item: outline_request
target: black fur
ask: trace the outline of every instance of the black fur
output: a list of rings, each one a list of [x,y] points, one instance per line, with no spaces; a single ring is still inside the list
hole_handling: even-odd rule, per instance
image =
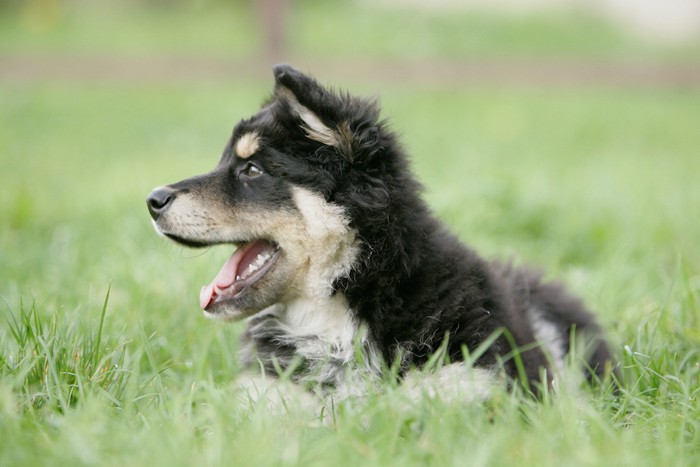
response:
[[[572,330],[600,336],[600,329],[578,299],[571,296],[560,285],[543,283],[537,273],[485,261],[450,234],[432,214],[419,195],[420,187],[411,174],[404,152],[384,123],[379,120],[376,104],[361,99],[329,93],[313,80],[285,66],[274,69],[278,82],[291,88],[302,104],[310,108],[329,125],[348,122],[352,140],[346,144],[351,150],[343,153],[323,147],[304,148],[307,153],[313,153],[334,181],[324,178],[324,185],[312,184],[313,188],[320,189],[329,200],[346,207],[362,241],[362,263],[355,268],[350,277],[338,280],[337,289],[346,294],[351,306],[368,325],[387,362],[395,361],[398,351],[404,352],[404,364],[420,366],[441,343],[445,335],[449,334],[448,353],[453,362],[462,358],[462,345],[473,351],[482,341],[501,328],[508,330],[517,346],[527,348],[535,339],[525,319],[524,312],[531,307],[541,308],[553,323],[559,324],[566,343]],[[520,353],[529,381],[539,381],[539,370],[549,365],[542,351],[537,348]],[[513,352],[506,336],[501,336],[479,361],[485,365],[496,363],[497,356]],[[612,356],[600,337],[589,365],[600,375]],[[512,377],[516,375],[515,361],[511,357],[505,365]],[[287,127],[296,132],[299,124],[295,122]]]

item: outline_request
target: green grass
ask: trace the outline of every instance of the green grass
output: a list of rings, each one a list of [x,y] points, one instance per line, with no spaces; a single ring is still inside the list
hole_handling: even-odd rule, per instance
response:
[[[233,122],[252,112],[267,86],[240,83],[187,89],[20,86],[2,88],[2,168],[0,283],[4,318],[0,322],[0,462],[4,465],[37,463],[188,464],[204,459],[210,463],[271,464],[440,464],[475,458],[474,464],[498,465],[508,462],[554,465],[569,457],[579,464],[622,463],[691,465],[698,461],[700,326],[700,227],[695,214],[700,201],[698,139],[700,94],[668,91],[464,90],[421,91],[392,87],[381,88],[385,110],[404,137],[434,209],[463,237],[489,256],[510,256],[544,266],[552,276],[563,277],[599,314],[622,361],[625,383],[620,397],[566,391],[541,405],[504,393],[485,406],[425,401],[407,410],[391,406],[392,393],[371,397],[364,406],[341,407],[334,424],[322,425],[310,414],[279,415],[242,403],[233,381],[240,370],[236,357],[238,326],[205,321],[197,310],[197,291],[229,253],[223,249],[188,251],[161,240],[152,232],[143,199],[151,187],[212,168]]]
[[[403,138],[432,207],[458,234],[485,255],[541,265],[550,277],[563,278],[601,318],[621,362],[624,380],[619,396],[570,386],[538,403],[503,389],[484,404],[424,399],[414,404],[401,403],[402,391],[387,383],[381,393],[339,405],[332,421],[320,424],[318,416],[289,406],[289,413],[272,413],[264,406],[249,403],[234,383],[241,370],[236,354],[242,325],[207,322],[198,311],[198,287],[209,280],[230,253],[225,247],[199,251],[182,249],[153,234],[144,199],[152,187],[212,169],[235,121],[254,112],[271,87],[271,76],[267,82],[212,81],[189,85],[62,83],[0,83],[0,465],[563,465],[700,465],[700,183],[699,90],[596,88],[579,89],[415,88],[403,83],[336,83],[382,97],[384,113]],[[58,49],[133,53],[133,46],[116,39],[145,19],[122,14],[120,21],[104,24],[109,36],[89,44],[88,22],[79,16]],[[151,26],[165,35],[142,36],[147,51],[166,52],[174,23],[196,30],[212,18],[191,23],[174,13]],[[0,50],[27,53],[49,50],[51,41],[0,27]],[[228,51],[213,35],[182,35],[176,49]],[[304,3],[298,21],[321,16],[333,24],[339,17]],[[438,39],[426,55],[451,57],[453,39]],[[396,58],[408,52],[389,43],[372,54]],[[350,53],[340,39],[317,54]],[[299,50],[312,50],[311,37],[298,36]],[[479,40],[496,50],[495,40],[483,31]],[[379,34],[376,24],[366,35]]]

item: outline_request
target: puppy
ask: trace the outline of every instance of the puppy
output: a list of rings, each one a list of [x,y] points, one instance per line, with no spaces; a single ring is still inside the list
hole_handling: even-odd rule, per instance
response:
[[[611,369],[611,354],[592,315],[558,283],[545,282],[533,271],[483,259],[449,232],[420,197],[420,186],[409,169],[407,158],[396,138],[379,116],[377,102],[329,90],[310,77],[285,64],[274,67],[274,94],[255,115],[237,124],[214,171],[155,189],[146,200],[157,232],[189,248],[225,244],[235,250],[211,282],[200,290],[200,306],[208,318],[249,321],[243,340],[243,361],[273,375],[285,371],[293,381],[327,391],[346,391],[351,383],[364,375],[379,376],[392,367],[401,378],[410,368],[422,368],[439,349],[439,357],[455,364],[466,361],[484,375],[505,374],[508,381],[520,380],[528,389],[547,384],[561,367],[574,339],[588,343],[585,370],[589,377],[601,378]]]

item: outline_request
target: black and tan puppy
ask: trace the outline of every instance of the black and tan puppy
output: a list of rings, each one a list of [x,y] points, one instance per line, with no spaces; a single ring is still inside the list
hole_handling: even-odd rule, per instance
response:
[[[405,153],[383,121],[375,102],[329,91],[309,76],[285,65],[274,67],[275,91],[257,114],[237,124],[215,170],[153,191],[147,201],[157,231],[175,241],[193,247],[226,244],[236,249],[210,284],[201,288],[200,305],[208,317],[230,320],[249,318],[244,347],[244,359],[273,372],[297,362],[292,379],[330,389],[342,387],[355,371],[378,375],[386,368],[397,364],[400,372],[424,365],[438,347],[453,361],[459,362],[491,337],[496,337],[475,363],[489,374],[502,367],[509,376],[537,384],[545,373],[547,379],[561,367],[574,335],[590,343],[586,370],[601,376],[612,357],[591,314],[559,285],[540,281],[540,276],[527,270],[486,261],[448,232],[420,197],[420,187],[410,171]]]

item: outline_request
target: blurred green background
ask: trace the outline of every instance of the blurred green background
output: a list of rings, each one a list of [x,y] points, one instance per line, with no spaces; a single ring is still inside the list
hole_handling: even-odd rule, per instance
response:
[[[242,325],[221,326],[202,319],[197,306],[198,291],[230,253],[227,249],[185,250],[155,236],[144,201],[151,188],[212,169],[235,122],[254,113],[272,89],[271,65],[286,61],[335,87],[381,98],[384,115],[402,138],[431,205],[458,235],[485,255],[541,265],[550,277],[563,278],[600,317],[623,361],[632,394],[648,412],[618,415],[614,423],[631,422],[637,439],[600,435],[589,461],[609,460],[613,447],[624,446],[640,454],[634,461],[665,462],[679,451],[652,447],[650,432],[697,459],[700,300],[700,46],[698,10],[691,1],[638,2],[633,10],[620,1],[332,1],[123,0],[119,1],[0,0],[0,309],[0,436],[0,462],[24,464],[51,457],[90,464],[91,454],[146,464],[153,455],[186,463],[194,457],[178,457],[178,448],[201,453],[211,446],[198,434],[190,441],[187,422],[200,434],[202,421],[186,409],[193,396],[186,391],[204,382],[226,385],[237,375],[236,342]],[[103,340],[106,353],[120,351],[135,390],[100,383],[92,397],[124,412],[121,432],[113,412],[81,407],[67,413],[60,394],[74,394],[75,382],[62,373],[53,382],[44,371],[54,344],[68,367],[98,326],[107,290],[111,289]],[[409,433],[404,444],[378,448],[360,434],[346,432],[340,444],[314,431],[310,438],[296,439],[303,447],[317,442],[358,462],[370,448],[376,462],[391,457],[392,449],[421,449]],[[458,442],[448,449],[472,449],[508,462],[518,461],[545,433],[522,428],[500,433],[511,442],[522,437],[520,450]],[[270,440],[249,444],[223,429],[224,439],[238,439],[237,454],[258,461],[279,459],[281,446]],[[45,326],[31,346],[14,334],[13,323],[31,309]],[[138,451],[139,436],[164,446],[153,452]],[[227,401],[212,401],[208,392],[200,398],[223,412]],[[678,400],[692,421],[678,422]],[[166,423],[160,436],[146,427]],[[135,449],[119,455],[118,442]],[[556,464],[556,453],[540,461]],[[95,443],[90,450],[75,439]]]
[[[315,74],[322,82],[361,94],[381,96],[385,115],[402,136],[432,205],[461,235],[494,255],[511,255],[572,268],[582,261],[610,258],[605,249],[636,242],[625,234],[653,235],[657,246],[668,250],[667,263],[675,263],[686,244],[695,244],[695,223],[676,230],[673,221],[689,221],[699,195],[694,182],[697,166],[700,39],[692,28],[684,36],[620,21],[609,9],[572,2],[479,2],[343,1],[110,1],[6,0],[0,3],[0,157],[3,277],[0,292],[12,308],[23,298],[76,294],[68,308],[76,306],[88,285],[103,291],[116,274],[105,267],[81,281],[82,269],[112,259],[111,252],[132,227],[132,240],[113,261],[130,263],[144,248],[157,264],[173,254],[150,234],[143,198],[151,188],[213,167],[234,123],[252,113],[271,90],[271,65],[283,61]],[[88,253],[72,236],[90,230],[94,259],[72,257],[59,267],[69,275],[44,272],[62,257],[56,248],[74,245],[76,256]],[[132,279],[140,267],[125,267],[120,273]]]

